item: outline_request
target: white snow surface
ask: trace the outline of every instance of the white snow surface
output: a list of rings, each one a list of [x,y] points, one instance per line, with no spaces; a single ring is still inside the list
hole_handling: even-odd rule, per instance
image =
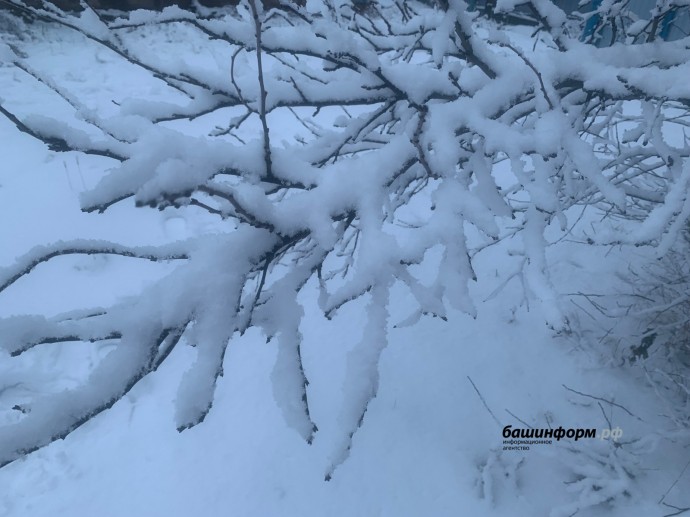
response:
[[[281,316],[233,338],[223,358],[223,349],[238,319],[236,307],[203,304],[219,291],[245,296],[234,275],[208,279],[188,290],[189,299],[158,286],[171,277],[187,285],[203,277],[198,270],[173,267],[187,239],[199,239],[196,251],[211,267],[219,257],[237,256],[234,267],[249,269],[240,259],[249,248],[259,255],[272,237],[239,231],[223,234],[210,214],[191,208],[182,216],[122,203],[99,215],[78,210],[134,191],[142,204],[228,167],[258,173],[262,164],[259,145],[179,136],[177,122],[153,127],[138,115],[185,113],[184,96],[161,81],[149,78],[109,53],[95,55],[66,31],[46,29],[47,35],[30,43],[34,65],[51,71],[53,81],[71,89],[99,120],[109,120],[116,100],[132,125],[112,120],[111,132],[124,142],[102,142],[102,147],[134,157],[121,165],[105,157],[53,152],[0,116],[0,284],[53,242],[56,248],[119,246],[106,256],[66,256],[39,265],[0,294],[0,426],[0,442],[31,443],[32,411],[49,427],[79,417],[91,394],[75,387],[90,375],[101,392],[122,392],[110,369],[139,371],[147,349],[135,346],[195,306],[200,312],[184,341],[160,368],[140,381],[124,398],[65,438],[0,469],[0,517],[183,517],[188,515],[257,517],[586,516],[660,516],[671,511],[657,503],[662,496],[682,507],[689,506],[690,454],[662,436],[654,394],[625,369],[603,364],[606,352],[591,347],[587,335],[555,335],[566,314],[578,313],[565,293],[612,292],[620,287],[615,273],[645,254],[631,246],[596,248],[568,241],[545,248],[551,230],[541,210],[555,210],[552,192],[534,187],[524,235],[487,248],[471,269],[465,245],[467,235],[499,236],[498,217],[510,218],[510,209],[496,190],[499,181],[480,159],[474,165],[476,184],[447,181],[433,193],[434,211],[424,228],[444,244],[428,251],[385,233],[376,219],[360,221],[368,229],[353,283],[343,283],[327,300],[319,299],[319,284],[312,276],[298,300],[285,295],[307,275],[308,264],[274,286],[276,294],[258,313]],[[276,150],[278,175],[288,178],[294,168],[322,195],[320,204],[306,205],[300,193],[265,211],[285,231],[308,227],[320,247],[332,246],[335,230],[329,222],[333,205],[381,207],[380,179],[362,172],[376,168],[375,160],[364,153],[357,171],[334,165],[325,177],[308,167],[312,157]],[[47,358],[29,351],[16,360],[8,357],[21,343],[58,330],[68,337],[80,324],[64,318],[86,307],[115,305],[120,310],[134,306],[157,319],[127,335],[114,351],[107,342],[50,344]],[[49,134],[60,135],[76,147],[94,144],[85,121],[70,118],[67,102],[52,95],[37,119],[31,106],[47,95],[44,86],[0,65],[0,99]],[[608,428],[609,423],[622,428],[626,438],[641,438],[641,447],[620,450],[607,440],[582,441],[572,450],[561,444],[532,446],[530,451],[503,451],[502,427]],[[512,139],[520,148],[520,133],[500,132],[460,99],[450,113],[431,110],[438,138],[429,143],[445,150],[430,157],[435,168],[455,167],[457,143],[440,141],[453,113],[487,136],[487,148]],[[597,159],[580,151],[574,135],[556,133],[559,122],[546,117],[537,124],[542,155],[564,144],[614,205],[623,193],[596,174]],[[173,66],[206,67],[209,85],[227,76],[214,69],[217,54],[162,33]],[[687,162],[672,192],[673,206],[661,206],[623,245],[636,245],[669,223],[672,207],[689,211]],[[468,70],[460,82],[491,113],[511,75],[487,88]],[[416,258],[426,252],[428,260],[412,275],[385,276],[387,264],[400,255]],[[408,141],[392,139],[382,160],[402,164],[413,151]],[[269,35],[268,43],[303,40],[323,45],[322,39],[287,28]],[[259,187],[244,184],[234,190],[240,203],[255,204],[266,200]],[[194,137],[228,121],[216,119],[186,122],[185,130]],[[32,399],[39,392],[44,411],[32,407],[24,419],[6,405]],[[358,301],[339,307],[327,321],[322,309],[335,307],[372,281],[377,285]],[[300,417],[303,379],[290,367],[300,356],[311,414]],[[595,401],[565,388],[613,400],[635,414],[608,405],[604,415]],[[657,85],[687,92],[687,66],[678,66],[678,82]],[[291,136],[305,129],[286,116],[280,130]],[[130,257],[155,253],[172,260],[155,264]],[[181,433],[176,432],[213,406],[202,424]],[[410,95],[423,101],[427,85],[410,83]],[[500,173],[518,176],[523,165],[513,159]],[[381,68],[394,79],[408,74],[405,66]],[[152,15],[132,12],[128,22],[149,24]],[[421,305],[440,317],[409,317]],[[563,13],[535,2],[552,21]],[[0,60],[15,59],[10,48],[0,43]],[[432,42],[434,60],[444,52],[440,38]],[[630,74],[628,81],[640,85],[655,79]],[[364,63],[377,57],[351,48]],[[646,46],[637,60],[651,59],[654,51]],[[144,285],[151,287],[148,298],[134,298]],[[451,20],[443,20],[437,34],[450,30]],[[474,226],[451,225],[459,215]],[[619,241],[617,234],[597,237],[602,242]],[[86,55],[94,73],[80,70]],[[354,428],[361,417],[361,425],[351,438],[342,431]],[[163,15],[174,19],[182,13],[168,8]],[[111,320],[104,320],[101,336],[109,334]],[[605,84],[614,72],[604,69],[600,80]],[[442,70],[437,81],[444,87],[448,71]],[[435,306],[444,295],[451,307]],[[512,253],[524,243],[525,255]],[[440,273],[445,285],[432,284]],[[342,41],[327,44],[342,51]],[[83,15],[85,27],[96,23]]]

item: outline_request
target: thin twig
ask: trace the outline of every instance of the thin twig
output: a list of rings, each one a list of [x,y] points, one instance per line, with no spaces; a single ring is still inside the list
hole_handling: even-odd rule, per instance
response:
[[[628,409],[621,405],[612,401],[603,398],[590,395],[577,391],[568,387],[564,384],[561,385],[567,390],[582,396],[605,402],[610,405],[618,407],[623,410],[628,414],[633,417],[638,419],[638,420],[642,421],[642,419],[631,412]]]
[[[599,406],[606,421],[608,425],[608,428],[611,429],[613,428],[610,420],[606,414],[604,409],[602,405],[601,406],[601,402],[597,401],[598,406]]]
[[[266,116],[266,102],[267,94],[264,79],[262,61],[262,44],[261,39],[262,25],[256,4],[258,0],[251,0],[249,3],[254,20],[255,26],[256,48],[256,55],[258,71],[258,79],[260,91],[259,108],[259,114],[262,126],[264,150],[265,170],[266,177],[273,178],[271,150],[269,133],[269,129]]]
[[[509,410],[507,409],[504,410],[514,418],[529,428],[532,429],[533,427],[517,416]]]
[[[659,503],[663,503],[663,502],[665,498],[678,482],[684,474],[690,465],[690,458],[680,473],[672,484],[663,495],[659,501]]]
[[[480,392],[475,384],[469,376],[467,376],[467,378],[474,388],[483,404],[494,420],[499,426],[503,426],[502,425],[491,409],[489,407],[484,398]]]
[[[690,507],[685,508],[681,508],[665,503],[661,503],[665,506],[679,511],[676,512],[668,514],[666,514],[662,517],[671,517],[690,511]]]

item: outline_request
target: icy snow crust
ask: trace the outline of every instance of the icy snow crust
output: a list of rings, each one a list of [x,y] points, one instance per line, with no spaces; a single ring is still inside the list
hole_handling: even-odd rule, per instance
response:
[[[73,148],[97,150],[103,154],[54,153],[1,117],[0,130],[5,152],[0,178],[3,222],[0,226],[0,285],[10,285],[0,296],[0,462],[50,440],[63,429],[82,428],[0,471],[0,514],[10,517],[233,515],[260,516],[476,515],[535,516],[659,515],[658,502],[687,462],[658,427],[656,400],[625,372],[606,368],[585,335],[554,336],[564,321],[563,293],[616,290],[615,272],[629,263],[632,246],[598,251],[570,242],[548,248],[562,234],[543,214],[560,210],[546,166],[538,159],[565,145],[575,165],[612,205],[625,203],[625,190],[607,181],[598,159],[552,110],[535,123],[536,141],[482,116],[502,109],[507,86],[536,81],[519,69],[488,85],[475,70],[464,70],[460,86],[473,96],[430,108],[433,129],[423,140],[433,170],[453,169],[462,151],[451,134],[458,120],[484,136],[485,152],[514,145],[514,155],[492,171],[478,155],[472,156],[473,184],[446,178],[427,199],[413,199],[401,210],[410,228],[397,230],[381,222],[386,171],[403,170],[417,150],[406,135],[391,137],[382,151],[318,169],[316,150],[289,143],[336,125],[340,110],[328,109],[304,126],[286,108],[272,112],[275,175],[307,187],[273,204],[266,199],[259,120],[252,119],[232,138],[204,136],[243,116],[238,108],[224,108],[190,121],[183,116],[216,106],[218,92],[234,92],[228,77],[229,50],[182,24],[155,26],[152,22],[189,16],[169,8],[160,17],[141,11],[130,14],[122,43],[144,61],[154,59],[172,74],[190,74],[216,89],[188,98],[176,89],[67,29],[44,26],[42,37],[22,42],[27,70],[0,67],[1,99],[43,136],[60,138]],[[526,427],[606,427],[612,422],[640,442],[622,451],[609,441],[534,447],[526,453],[502,450],[502,426]],[[131,195],[136,205],[156,204],[212,179],[222,169],[229,174],[214,187],[261,214],[270,230],[252,229],[191,206],[154,211],[114,202]],[[250,329],[246,310],[254,296],[243,284],[279,239],[309,229],[316,251],[290,273],[269,280],[273,295],[262,301]],[[440,59],[454,20],[443,18],[426,38],[434,63],[442,65],[431,84],[405,80],[415,68],[407,62],[385,64],[379,71],[419,103],[433,91],[453,94],[452,65]],[[601,243],[639,244],[665,231],[687,207],[690,168],[685,163],[665,204],[632,231],[596,231]],[[362,215],[359,254],[348,282],[332,278],[327,291],[312,270],[344,233],[347,211],[355,206]],[[523,173],[545,181],[524,181],[530,202],[522,235],[487,247],[480,260],[470,263],[466,243],[481,247],[509,233],[512,210],[497,190],[520,180]],[[378,58],[344,42],[286,28],[266,35],[266,45],[318,45],[349,52],[367,64]],[[648,85],[653,75],[627,74],[614,52],[594,75],[596,88],[614,91],[626,84]],[[371,95],[371,79],[339,70],[333,93],[354,104]],[[534,53],[540,69],[586,66],[588,49],[583,45],[558,62]],[[680,64],[652,88],[687,90],[688,63]],[[240,52],[236,62],[239,89],[252,91],[256,64]],[[273,76],[267,83],[269,107],[300,96]],[[86,13],[78,23],[94,37],[111,38],[111,33]],[[650,46],[643,45],[625,56],[637,65],[659,59]],[[635,411],[632,415],[578,395],[563,386],[612,400]],[[364,128],[374,107],[347,108]],[[320,153],[327,157],[340,142],[336,134],[324,137]],[[3,62],[21,60],[10,46],[1,44]],[[689,482],[686,472],[670,495],[682,496]],[[520,155],[537,142],[532,164],[522,162]],[[82,425],[85,415],[112,405],[111,409]],[[507,63],[508,49],[486,58]],[[235,170],[258,181],[233,181]],[[578,228],[597,223],[588,213]],[[687,52],[687,43],[679,42],[674,52]],[[92,120],[108,131],[94,133]],[[4,406],[19,403],[26,414]],[[415,267],[391,267],[403,260]],[[302,92],[315,98],[323,89]]]

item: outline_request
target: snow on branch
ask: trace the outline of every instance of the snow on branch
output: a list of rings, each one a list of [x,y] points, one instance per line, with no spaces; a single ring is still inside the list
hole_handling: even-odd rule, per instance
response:
[[[122,337],[119,345],[115,351],[110,353],[93,372],[87,384],[78,388],[44,396],[33,401],[19,422],[0,427],[0,468],[38,449],[66,436],[105,410],[111,407],[135,386],[137,382],[147,375],[156,370],[172,348],[177,344],[184,330],[184,327],[173,329],[162,329],[155,333],[149,327],[145,331],[129,332],[127,337]]]
[[[35,267],[56,257],[68,255],[116,255],[153,261],[176,260],[188,259],[185,246],[182,242],[164,246],[152,246],[130,247],[107,241],[95,240],[73,240],[71,241],[62,241],[46,246],[37,246],[16,260],[10,267],[0,268],[0,292],[4,290],[22,277],[30,273]]]

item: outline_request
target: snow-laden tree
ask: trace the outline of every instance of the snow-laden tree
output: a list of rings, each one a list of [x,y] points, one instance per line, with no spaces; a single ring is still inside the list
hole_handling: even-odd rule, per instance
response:
[[[525,292],[556,332],[568,332],[570,326],[548,273],[545,230],[567,233],[584,205],[605,208],[608,224],[590,238],[592,244],[670,245],[690,215],[690,147],[686,138],[668,139],[690,124],[690,40],[661,41],[654,18],[688,7],[684,0],[660,1],[650,23],[633,27],[637,36],[603,49],[580,41],[582,29],[550,0],[533,0],[525,4],[539,24],[533,35],[513,40],[490,21],[479,21],[462,0],[436,2],[309,0],[304,8],[290,2],[266,10],[261,2],[249,0],[230,10],[166,8],[163,12],[101,13],[86,7],[78,14],[65,13],[46,3],[43,10],[4,0],[5,16],[34,28],[46,23],[76,32],[182,95],[184,102],[144,102],[130,97],[118,101],[118,114],[106,117],[29,61],[18,37],[0,44],[4,65],[34,77],[70,105],[88,132],[43,115],[18,116],[11,102],[0,102],[0,112],[21,131],[46,143],[54,152],[72,151],[105,157],[113,163],[105,178],[80,198],[84,212],[104,212],[115,204],[205,211],[218,219],[216,231],[162,246],[130,247],[114,242],[87,240],[57,242],[31,249],[0,272],[0,293],[44,262],[70,254],[107,254],[175,264],[174,270],[131,301],[52,318],[36,315],[9,317],[0,321],[0,346],[9,359],[67,342],[116,343],[82,386],[36,399],[20,407],[17,421],[0,428],[0,466],[65,436],[122,398],[136,383],[159,367],[180,342],[195,346],[196,357],[179,386],[176,426],[180,431],[200,423],[210,409],[226,349],[234,336],[256,326],[280,349],[271,382],[287,423],[310,442],[317,428],[309,414],[308,372],[302,367],[300,323],[305,313],[296,296],[308,285],[318,285],[319,306],[328,318],[349,301],[364,298],[368,317],[362,342],[352,350],[348,364],[341,444],[334,467],[347,456],[351,438],[377,391],[377,362],[386,344],[390,288],[404,284],[418,307],[403,324],[412,324],[425,314],[447,319],[455,310],[474,315],[477,309],[468,289],[483,249],[510,236],[521,246]],[[136,31],[167,26],[184,27],[226,54],[226,61],[214,71],[146,51]],[[171,129],[165,122],[196,119],[231,107],[242,111],[205,137]],[[288,113],[310,136],[276,141],[277,123]],[[636,215],[634,230],[617,231],[614,214]],[[434,279],[420,279],[414,266],[434,262]],[[511,11],[517,2],[500,1],[495,11]],[[252,124],[258,128],[249,139],[240,129]],[[320,123],[319,112],[328,112],[329,123]]]

